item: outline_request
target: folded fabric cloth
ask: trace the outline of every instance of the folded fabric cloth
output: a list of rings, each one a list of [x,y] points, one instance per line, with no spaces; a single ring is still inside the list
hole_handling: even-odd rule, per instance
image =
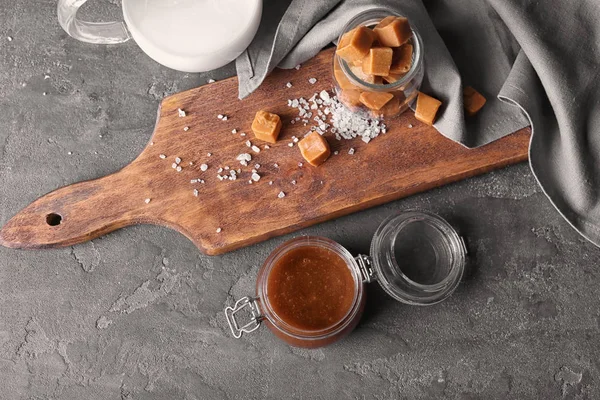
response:
[[[557,0],[325,0],[319,1],[293,0],[280,19],[271,24],[266,20],[247,51],[237,61],[240,99],[247,96],[261,84],[267,74],[275,67],[290,68],[307,60],[337,38],[346,22],[358,13],[371,8],[385,8],[407,17],[421,34],[425,49],[425,77],[422,90],[440,99],[445,105],[435,125],[441,134],[468,147],[481,146],[531,124],[533,133],[530,148],[530,165],[541,187],[558,210],[576,230],[596,245],[600,245],[600,92],[597,76],[600,64],[600,4],[597,0],[580,0],[576,3]],[[462,86],[471,85],[489,99],[484,108],[473,118],[465,121],[462,102]]]

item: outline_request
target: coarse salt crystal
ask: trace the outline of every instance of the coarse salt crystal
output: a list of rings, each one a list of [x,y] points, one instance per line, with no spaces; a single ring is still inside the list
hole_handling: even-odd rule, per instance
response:
[[[198,179],[194,179],[190,180],[190,182],[191,184],[198,183]]]
[[[269,181],[269,183],[267,184],[272,185],[273,183],[273,181]]]
[[[188,164],[191,166],[193,166],[194,165],[192,161],[191,160]]]
[[[252,144],[250,140],[247,140],[245,143],[247,147],[252,147]]]
[[[248,181],[249,184],[253,184],[253,181],[251,180]]]
[[[348,152],[349,155],[353,155],[355,152],[354,148],[350,148]]]
[[[229,120],[228,119],[228,116],[226,115],[224,116],[223,116],[222,120],[225,121]]]
[[[11,36],[7,36],[7,40],[10,42],[12,42],[13,38]]]
[[[276,163],[275,163],[272,165],[276,168],[279,168],[279,165]]]
[[[264,148],[265,149],[270,149],[270,146],[269,145],[265,145]]]
[[[208,167],[208,165],[204,163],[200,165],[200,170],[204,172],[205,171],[207,171]]]
[[[217,118],[221,120],[225,117],[221,114],[220,114],[216,116],[218,117]]]
[[[338,155],[339,153],[339,151],[334,151],[334,155]]]
[[[176,170],[177,172],[181,172],[182,171],[182,167],[181,166],[177,166]]]
[[[178,108],[178,113],[179,117],[185,117],[187,115],[185,111],[180,108]]]
[[[66,154],[70,155],[74,154],[70,151]]]
[[[294,143],[292,142],[288,144],[289,147],[293,147],[294,145]]]
[[[223,168],[220,168],[216,171],[219,173],[223,172]]]
[[[207,153],[207,156],[210,157],[212,156],[212,153]]]
[[[216,229],[216,233],[221,233],[222,231],[222,227],[221,229],[220,227]]]
[[[257,146],[254,145],[250,148],[256,153],[260,153],[260,148]]]
[[[307,81],[311,84],[315,84],[317,81],[317,79],[315,78],[311,78]]]
[[[207,82],[208,83],[210,84],[211,83],[217,82],[215,80],[211,78],[212,79],[208,79]]]
[[[187,126],[182,129],[187,132],[189,129],[189,127]]]
[[[196,197],[198,197],[199,193],[200,192],[196,189],[193,190],[193,195]]]
[[[160,153],[159,158],[164,159],[168,158],[167,157],[165,154],[161,154]]]
[[[241,133],[240,136],[245,137],[246,135],[246,133]]]
[[[237,133],[237,129],[232,129],[231,133],[232,131],[232,134],[236,134]]]
[[[303,167],[303,163],[301,162],[299,162],[298,165],[298,167]]]
[[[292,86],[291,82],[287,82],[286,85],[287,88],[291,88]]]
[[[257,182],[259,181],[261,177],[258,173],[254,172],[255,173],[252,173],[251,177],[253,181]]]
[[[146,204],[149,204],[151,200],[150,198],[147,198],[144,200]]]
[[[255,169],[259,169],[260,168],[260,164],[256,164],[254,165]]]
[[[410,124],[409,123],[408,128],[413,128],[413,126],[414,125]]]
[[[293,180],[291,181],[292,185],[296,185],[297,181],[296,183],[296,180]]]
[[[282,191],[280,191],[277,197],[280,198],[280,199],[285,197],[285,193]]]
[[[179,166],[175,163],[172,163],[172,168],[175,169]]]
[[[179,164],[182,161],[180,157],[176,157],[175,159],[175,163]]]
[[[301,67],[301,65],[299,64],[294,68],[297,70],[299,70]]]

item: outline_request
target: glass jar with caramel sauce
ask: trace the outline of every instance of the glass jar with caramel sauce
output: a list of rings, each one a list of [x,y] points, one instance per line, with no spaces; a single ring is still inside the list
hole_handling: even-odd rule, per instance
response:
[[[371,244],[371,256],[361,255],[354,257],[339,243],[323,237],[303,236],[292,239],[277,247],[269,256],[258,273],[255,297],[245,297],[237,301],[234,306],[225,308],[225,315],[234,337],[238,338],[257,329],[262,322],[279,338],[292,346],[311,348],[326,346],[342,338],[356,327],[363,313],[366,297],[365,285],[376,280],[389,295],[401,302],[414,305],[431,305],[446,299],[455,290],[463,276],[467,254],[464,242],[454,229],[442,218],[432,213],[416,210],[410,210],[389,217],[378,227]]]
[[[333,57],[333,69],[334,87],[338,100],[348,108],[366,118],[372,118],[383,119],[396,116],[407,110],[415,100],[424,77],[424,50],[422,38],[414,26],[410,25],[410,37],[407,42],[397,47],[392,47],[394,60],[401,58],[407,58],[408,62],[404,64],[405,69],[400,69],[381,76],[366,74],[362,64],[369,58],[358,59],[342,58],[339,54],[339,50],[347,41],[348,36],[359,27],[367,27],[370,35],[377,26],[388,18],[394,17],[405,18],[386,9],[375,8],[359,13],[345,25],[339,37],[337,50]],[[388,45],[379,42],[376,35],[372,43],[373,48],[380,49]]]

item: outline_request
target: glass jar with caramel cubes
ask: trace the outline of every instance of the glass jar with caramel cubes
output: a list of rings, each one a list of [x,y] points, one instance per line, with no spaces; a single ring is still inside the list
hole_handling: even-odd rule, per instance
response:
[[[348,22],[339,37],[333,63],[335,88],[338,99],[349,109],[362,114],[366,117],[380,119],[395,116],[405,111],[415,100],[422,82],[424,73],[423,60],[423,45],[420,35],[405,17],[393,14],[387,9],[372,9],[359,14]]]

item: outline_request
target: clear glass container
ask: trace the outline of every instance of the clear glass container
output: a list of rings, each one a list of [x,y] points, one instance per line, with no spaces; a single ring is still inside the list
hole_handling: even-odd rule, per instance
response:
[[[259,328],[262,321],[278,337],[292,346],[314,348],[328,345],[341,339],[356,327],[363,313],[366,298],[365,285],[376,280],[388,295],[404,303],[415,305],[431,305],[446,299],[457,287],[463,276],[467,254],[464,242],[454,229],[442,218],[429,212],[414,210],[408,210],[390,217],[379,226],[372,240],[370,256],[362,255],[354,257],[339,243],[323,237],[305,236],[292,239],[282,244],[271,253],[258,273],[255,297],[244,297],[236,302],[234,306],[225,308],[225,315],[233,335],[238,338]],[[282,312],[278,312],[269,289],[277,264],[294,251],[302,248],[325,249],[337,257],[347,268],[352,281],[352,294],[340,317],[332,320],[330,324],[319,329],[308,329],[300,327]],[[324,298],[332,295],[335,285],[327,280],[319,282],[328,292],[316,300],[318,305],[325,308],[328,304]],[[305,288],[297,290],[289,289],[289,296],[309,296]]]
[[[424,62],[423,57],[424,51],[422,39],[415,27],[411,25],[412,36],[408,43],[412,44],[413,48],[412,62],[410,70],[398,80],[392,83],[372,84],[360,78],[359,66],[352,66],[334,53],[333,61],[334,77],[334,87],[338,100],[352,111],[360,114],[366,118],[384,119],[398,115],[407,110],[415,100],[424,77]],[[365,11],[357,15],[345,25],[338,39],[338,44],[344,34],[359,26],[375,27],[383,18],[391,15],[402,16],[385,9],[376,8]],[[394,98],[379,110],[372,110],[357,101],[357,94],[363,92],[385,92],[393,94]],[[340,68],[343,74],[355,88],[348,90],[342,89],[335,75],[335,68]]]

